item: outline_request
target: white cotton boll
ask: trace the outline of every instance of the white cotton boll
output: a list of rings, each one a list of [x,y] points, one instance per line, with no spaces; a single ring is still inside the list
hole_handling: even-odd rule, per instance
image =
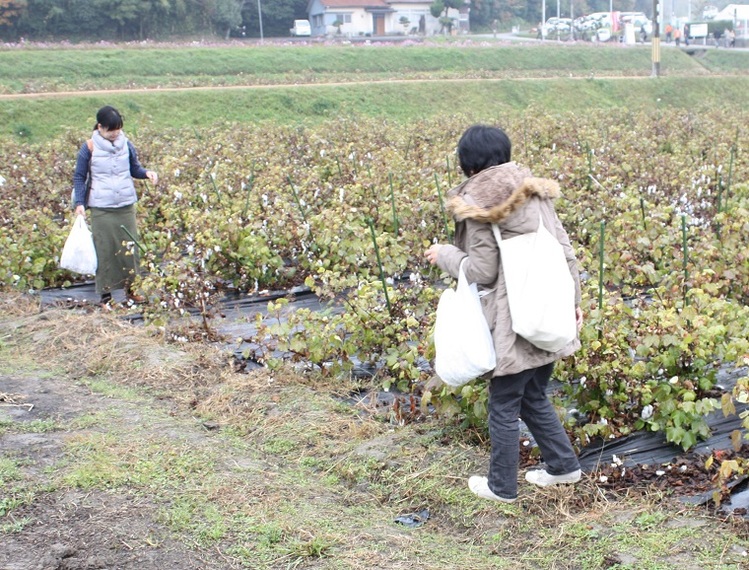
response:
[[[339,191],[339,202],[343,203],[344,201],[345,192],[343,188],[342,187]]]
[[[654,409],[652,405],[648,405],[644,406],[641,412],[641,417],[643,420],[647,420],[651,418],[653,415]]]
[[[385,279],[385,282],[389,285],[393,285],[394,281],[392,277],[389,277]]]
[[[174,200],[177,201],[181,200],[183,196],[182,192],[176,191],[174,193]]]
[[[665,471],[663,470],[658,470],[655,472],[657,476],[661,476],[665,475]]]
[[[599,478],[599,482],[601,483],[605,483],[608,481],[608,477],[604,475],[601,475]]]
[[[178,168],[174,170],[173,175],[175,178],[180,176],[181,172],[182,171]]]
[[[677,384],[679,381],[679,380],[678,376],[673,376],[673,377],[669,379],[669,383],[673,385]]]
[[[5,185],[6,181],[6,180],[1,174],[0,177],[0,187],[3,187]]]

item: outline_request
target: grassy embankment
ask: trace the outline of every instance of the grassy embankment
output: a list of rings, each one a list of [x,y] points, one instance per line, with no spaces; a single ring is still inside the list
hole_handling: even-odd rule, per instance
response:
[[[226,123],[254,124],[270,121],[277,123],[315,122],[339,116],[377,116],[398,121],[449,113],[461,113],[475,119],[522,111],[531,103],[559,112],[580,111],[594,107],[654,108],[659,105],[698,109],[720,100],[745,108],[749,97],[749,76],[744,75],[749,69],[749,56],[721,49],[696,58],[674,49],[662,50],[662,77],[651,81],[650,49],[642,46],[513,46],[490,44],[480,46],[293,46],[127,49],[117,48],[0,50],[0,120],[0,136],[19,136],[34,142],[50,139],[68,128],[74,132],[87,129],[95,109],[109,102],[126,112],[129,131],[148,125],[156,128],[205,126]],[[125,90],[129,92],[101,93],[97,90]],[[207,88],[189,91],[167,91],[184,88]],[[81,91],[75,95],[63,94],[67,91]]]

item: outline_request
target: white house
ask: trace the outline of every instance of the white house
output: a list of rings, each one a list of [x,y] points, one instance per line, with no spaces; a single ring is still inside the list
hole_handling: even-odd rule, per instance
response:
[[[733,22],[737,35],[742,36],[746,36],[749,29],[749,4],[729,4],[724,9],[719,11],[712,20],[725,20]]]
[[[412,34],[433,35],[442,31],[443,27],[438,18],[431,16],[430,7],[434,0],[412,0],[408,1],[388,0],[309,0],[307,8],[313,36],[332,35],[339,33],[347,37],[360,36],[375,36]],[[454,29],[468,29],[468,8],[459,11],[451,9],[448,14],[454,21]]]

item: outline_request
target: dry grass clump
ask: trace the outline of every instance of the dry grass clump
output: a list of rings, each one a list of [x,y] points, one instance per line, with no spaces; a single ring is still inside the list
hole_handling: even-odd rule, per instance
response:
[[[230,425],[245,433],[286,423],[309,424],[309,434],[323,435],[322,441],[346,434],[348,438],[359,437],[378,429],[375,423],[358,421],[355,414],[331,414],[330,410],[337,405],[331,396],[350,390],[347,382],[320,379],[317,383],[288,369],[270,371],[265,369],[244,373],[236,372],[230,356],[218,346],[202,343],[177,345],[166,341],[157,329],[135,325],[114,313],[53,308],[40,312],[39,307],[15,298],[0,297],[0,334],[11,349],[31,359],[62,370],[73,378],[108,378],[119,384],[141,387],[223,425]],[[323,405],[314,405],[315,399],[324,401]]]
[[[23,316],[40,312],[40,299],[28,295],[15,292],[5,293],[0,294],[0,315],[19,316]]]
[[[19,354],[61,369],[75,378],[106,376],[128,385],[148,387],[168,394],[176,399],[192,400],[195,393],[221,382],[223,377],[232,372],[227,357],[216,348],[204,345],[178,347],[168,344],[150,329],[132,324],[110,313],[100,312],[83,312],[58,308],[31,311],[29,305],[20,302],[15,305],[5,297],[0,297],[0,334]]]

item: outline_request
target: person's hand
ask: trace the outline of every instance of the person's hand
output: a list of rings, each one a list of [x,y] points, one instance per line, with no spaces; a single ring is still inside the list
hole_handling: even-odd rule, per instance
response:
[[[431,265],[435,265],[437,262],[438,253],[442,246],[442,244],[433,244],[426,250],[424,255]]]
[[[156,172],[152,171],[147,171],[146,174],[147,178],[155,185],[158,184],[158,175]]]
[[[83,205],[79,205],[75,208],[75,212],[76,216],[81,215],[85,217],[85,208]]]
[[[578,332],[581,330],[583,323],[583,314],[582,310],[579,306],[575,308],[576,318],[577,330]]]

